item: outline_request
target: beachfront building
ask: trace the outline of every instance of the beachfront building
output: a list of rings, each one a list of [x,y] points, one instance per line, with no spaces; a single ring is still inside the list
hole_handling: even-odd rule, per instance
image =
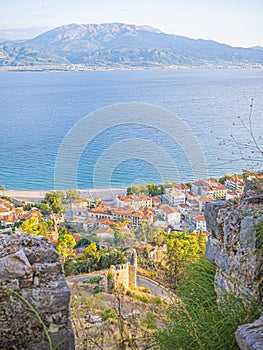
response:
[[[77,200],[72,200],[70,204],[70,209],[72,217],[73,216],[87,216],[87,209],[89,208],[90,204],[90,203],[89,199],[75,199]]]
[[[191,191],[198,195],[204,196],[206,195],[210,195],[215,200],[225,200],[226,198],[227,191],[228,189],[223,185],[213,179],[210,179],[206,180],[201,180],[193,182],[191,186]]]
[[[226,178],[225,183],[224,183],[227,188],[232,191],[239,192],[237,193],[242,193],[243,191],[244,185],[244,181],[242,176],[240,175],[234,175],[230,177],[228,177]]]
[[[139,210],[140,207],[148,207],[152,208],[152,198],[143,194],[132,194],[134,195],[129,195],[117,196],[116,199],[116,204],[117,208],[125,208],[129,207],[135,210]]]

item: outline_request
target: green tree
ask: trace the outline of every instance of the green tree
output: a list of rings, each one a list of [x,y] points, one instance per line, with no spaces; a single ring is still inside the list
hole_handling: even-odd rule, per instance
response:
[[[154,196],[158,194],[159,194],[159,190],[157,185],[155,184],[148,184],[147,187],[148,193],[150,196]]]
[[[76,243],[76,244],[75,248],[84,247],[88,246],[91,242],[87,238],[83,237]]]
[[[94,203],[97,207],[99,203],[99,199],[97,195],[94,199]]]
[[[80,199],[82,198],[80,194],[79,194],[77,190],[71,189],[66,192],[66,197],[69,202],[71,202],[71,201],[76,199]]]
[[[231,175],[226,174],[224,175],[221,177],[220,176],[219,183],[220,183],[224,185],[226,179],[231,177]]]
[[[47,192],[44,198],[41,202],[39,206],[39,208],[41,212],[44,216],[47,216],[52,220],[55,232],[58,232],[57,224],[58,224],[59,217],[65,212],[67,208],[63,203],[64,195],[63,191],[57,191],[53,192]]]
[[[96,270],[99,259],[100,258],[99,253],[97,250],[97,246],[95,242],[91,242],[90,245],[85,248],[82,252],[81,258],[80,260],[85,266],[85,272],[90,272]]]
[[[44,236],[44,237],[49,238],[49,232],[47,231],[48,225],[43,219],[42,216],[39,216],[38,220],[37,218],[32,216],[31,218],[25,221],[21,224],[22,232],[25,234],[32,234]]]
[[[126,262],[126,258],[124,253],[119,249],[118,249],[111,247],[109,248],[107,248],[100,251],[100,258],[98,263],[98,267],[101,269],[105,269],[110,267],[112,265],[123,264]]]
[[[192,234],[186,231],[184,232],[173,232],[167,236],[167,257],[168,261],[167,263],[169,270],[170,275],[173,280],[176,280],[180,274],[184,273],[184,270],[188,264],[198,261],[204,253],[203,246],[200,246],[200,239],[196,233]]]
[[[61,257],[63,264],[67,261],[65,260],[69,260],[75,256],[74,248],[76,244],[76,242],[72,234],[68,233],[67,233],[59,235],[58,244],[56,248]]]
[[[121,247],[125,245],[125,234],[122,232],[121,231],[118,227],[114,227],[112,224],[112,227],[114,231],[114,243],[116,247]]]
[[[129,187],[127,189],[127,195],[132,195],[133,194],[132,189],[133,188]]]

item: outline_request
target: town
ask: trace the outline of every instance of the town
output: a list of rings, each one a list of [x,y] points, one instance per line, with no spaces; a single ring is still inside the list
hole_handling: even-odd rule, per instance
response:
[[[208,235],[205,218],[203,214],[205,205],[208,201],[238,199],[242,194],[244,183],[241,175],[223,176],[219,182],[214,179],[201,180],[190,183],[156,185],[138,186],[129,187],[126,194],[118,195],[110,201],[103,201],[99,198],[82,198],[78,191],[70,190],[71,194],[68,199],[66,192],[59,191],[63,205],[56,215],[56,224],[61,231],[65,226],[72,235],[77,243],[82,237],[96,242],[100,249],[116,245],[116,231],[127,244],[132,244],[135,240],[134,232],[138,232],[143,227],[149,227],[162,230],[168,234],[173,231],[180,232],[186,230],[191,233],[196,232],[201,232]],[[0,200],[0,224],[2,229],[8,228],[19,234],[27,232],[27,222],[31,221],[32,225],[38,225],[41,219],[46,225],[49,233],[48,237],[56,246],[59,236],[59,231],[52,226],[50,211],[45,210],[43,200],[40,204],[27,201],[22,202],[5,196],[2,188],[2,196]],[[80,247],[75,253],[80,254]]]

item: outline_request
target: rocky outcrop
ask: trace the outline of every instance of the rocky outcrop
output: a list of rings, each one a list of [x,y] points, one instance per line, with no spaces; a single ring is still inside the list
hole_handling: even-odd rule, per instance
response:
[[[263,348],[263,317],[261,317],[253,323],[240,326],[238,328],[235,334],[237,342],[241,350],[262,350]]]
[[[246,180],[245,190],[242,197],[239,202],[224,201],[210,202],[206,204],[205,216],[208,228],[211,232],[208,242],[206,252],[207,258],[217,266],[215,278],[215,287],[219,300],[226,291],[244,299],[248,295],[256,297],[262,304],[263,290],[263,183],[262,179]],[[245,350],[256,350],[263,349],[263,316],[251,324],[239,326],[235,334],[240,349]]]
[[[37,312],[44,323],[51,339],[53,348],[64,350],[74,350],[74,334],[72,329],[69,309],[70,291],[65,279],[61,262],[58,253],[51,244],[47,242],[45,238],[33,235],[22,235],[0,234],[0,296],[1,300],[0,311],[0,348],[6,349],[45,350],[51,348],[48,339],[40,322],[34,313],[22,298],[29,302]],[[21,297],[16,294],[17,292]]]
[[[259,233],[263,229],[263,202],[262,189],[263,185],[255,185],[251,182],[247,181],[245,190],[240,202],[213,201],[206,204],[205,216],[208,228],[212,232],[208,241],[206,255],[211,262],[215,263],[217,267],[215,279],[218,295],[226,291],[239,296],[257,294],[259,297],[263,295],[263,285],[262,281],[263,271],[263,258],[262,249],[263,233]]]

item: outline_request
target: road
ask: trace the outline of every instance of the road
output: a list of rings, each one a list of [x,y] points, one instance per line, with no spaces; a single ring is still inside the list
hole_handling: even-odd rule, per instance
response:
[[[137,284],[139,287],[143,287],[149,289],[152,294],[159,297],[168,303],[173,303],[176,299],[175,295],[166,288],[158,283],[146,277],[141,275],[137,275]],[[76,283],[78,282],[82,282],[93,277],[103,275],[105,271],[106,270],[101,270],[103,271],[94,271],[93,273],[71,277],[67,277],[67,281]]]
[[[137,275],[137,282],[138,286],[146,288],[150,290],[152,294],[157,296],[161,298],[163,300],[169,303],[170,303],[174,302],[176,298],[175,295],[163,286],[156,282],[146,277],[141,275]]]

